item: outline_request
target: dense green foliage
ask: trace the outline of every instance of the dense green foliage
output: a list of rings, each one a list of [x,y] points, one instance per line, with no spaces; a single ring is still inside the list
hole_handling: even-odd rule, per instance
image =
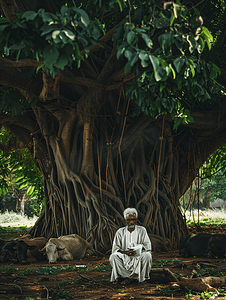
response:
[[[90,48],[98,43],[98,39],[114,27],[113,41],[117,47],[117,58],[124,56],[127,61],[124,70],[126,74],[131,70],[139,78],[132,82],[127,92],[128,97],[135,97],[138,107],[133,111],[135,115],[143,112],[156,118],[161,114],[171,113],[175,123],[174,129],[182,123],[193,122],[190,112],[194,99],[201,105],[206,107],[218,101],[215,95],[220,91],[221,87],[216,81],[217,75],[221,73],[216,64],[200,59],[201,55],[207,45],[209,50],[217,40],[203,24],[203,20],[198,11],[192,8],[188,9],[179,2],[175,3],[169,2],[164,4],[164,9],[158,4],[162,1],[146,1],[90,1],[84,4],[74,1],[61,7],[60,11],[54,14],[39,8],[38,12],[28,11],[20,14],[17,19],[10,24],[6,23],[0,26],[0,46],[3,56],[13,58],[17,60],[25,57],[32,58],[40,62],[36,72],[42,67],[54,77],[61,70],[75,62],[78,68],[82,60],[90,54]],[[1,110],[21,113],[22,99],[15,98],[9,107],[8,102],[2,102]],[[108,12],[109,17],[102,18],[104,11]],[[30,70],[31,74],[35,72],[35,68]],[[153,38],[158,41],[154,45]],[[36,103],[34,98],[29,101]]]
[[[35,165],[35,163],[29,152],[27,148],[23,149],[10,151],[10,153],[4,152],[0,150],[0,209],[2,213],[7,210],[12,211],[16,211],[16,197],[12,193],[13,189],[16,190],[25,190],[28,197],[36,197],[38,203],[33,202],[26,205],[26,213],[30,218],[35,213],[37,216],[40,212],[38,207],[43,204],[44,199],[42,179],[41,173]],[[8,142],[11,137],[10,133],[2,127],[0,131],[0,143],[4,143]]]
[[[152,233],[170,239],[175,250],[187,233],[186,223],[178,207],[179,199],[194,179],[198,170],[209,155],[226,142],[224,135],[226,126],[224,104],[225,93],[224,82],[220,79],[223,55],[218,55],[224,44],[225,1],[183,1],[167,2],[156,0],[145,1],[135,0],[103,0],[71,1],[35,0],[31,4],[24,0],[17,6],[7,7],[6,0],[2,0],[1,8],[3,13],[0,26],[1,74],[0,122],[17,138],[3,141],[0,146],[14,165],[4,159],[2,189],[5,193],[7,186],[7,175],[20,188],[29,186],[28,195],[41,190],[38,168],[42,174],[45,196],[45,207],[34,228],[30,231],[32,235],[57,236],[74,232],[91,241],[96,249],[109,251],[116,229],[123,225],[123,212],[126,207],[133,206],[137,208],[140,222]],[[21,162],[26,165],[31,158],[36,162],[29,168],[21,168]],[[31,156],[26,152],[25,147],[29,149]]]

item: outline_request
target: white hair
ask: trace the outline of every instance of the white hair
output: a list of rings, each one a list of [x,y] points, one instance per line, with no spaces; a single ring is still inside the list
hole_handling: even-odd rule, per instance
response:
[[[136,209],[134,208],[127,208],[126,210],[125,208],[123,215],[124,215],[124,219],[127,219],[130,214],[136,214],[136,219],[138,217],[138,213]]]

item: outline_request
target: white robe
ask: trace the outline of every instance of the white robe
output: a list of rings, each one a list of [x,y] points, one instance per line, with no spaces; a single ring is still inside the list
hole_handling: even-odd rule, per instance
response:
[[[150,278],[150,274],[152,261],[151,248],[151,242],[146,230],[143,226],[136,225],[135,229],[130,233],[127,227],[128,226],[118,229],[115,235],[112,248],[112,253],[109,259],[112,267],[111,281],[116,281],[118,277],[136,279],[140,282]],[[118,252],[118,250],[126,250],[140,244],[143,245],[142,252],[140,256],[129,256],[125,254]]]

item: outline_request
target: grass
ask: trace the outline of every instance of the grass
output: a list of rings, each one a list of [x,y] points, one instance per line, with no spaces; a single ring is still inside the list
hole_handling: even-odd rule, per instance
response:
[[[154,262],[152,266],[155,267],[160,267],[158,266],[163,267],[165,265],[169,265],[175,262],[180,262],[182,261],[177,259],[173,259],[171,260],[157,260],[155,263]]]
[[[14,237],[19,237],[25,234],[26,234],[26,233],[30,227],[23,226],[19,227],[10,227],[12,226],[5,227],[1,227],[0,225],[0,238],[3,239],[8,239]]]
[[[37,219],[37,217],[30,218],[30,219],[25,216],[22,216],[18,213],[12,212],[8,212],[8,211],[0,215],[0,238],[3,239],[8,239],[12,237],[18,237],[23,235],[33,226]]]
[[[224,209],[206,209],[204,210],[199,210],[199,225],[202,226],[211,226],[209,225],[216,226],[226,226],[226,221],[225,223],[226,215],[226,210]],[[198,223],[198,210],[196,209],[191,212],[187,211],[185,214],[187,227],[188,226],[193,226]]]
[[[1,214],[0,215],[0,225],[3,227],[8,227],[6,226],[15,227],[22,227],[20,226],[30,227],[34,225],[38,218],[37,216],[32,217],[34,218],[29,218],[26,216],[21,216],[21,214],[13,212],[6,211],[5,213]]]
[[[24,275],[29,275],[33,273],[36,273],[44,275],[56,274],[56,272],[63,271],[77,271],[78,273],[97,272],[103,272],[109,270],[111,270],[111,267],[107,265],[108,266],[102,266],[98,265],[93,268],[94,269],[81,268],[74,266],[67,265],[66,267],[61,266],[61,267],[52,266],[48,266],[37,269],[27,269],[23,271],[19,272],[18,268],[15,268],[10,266],[6,266],[0,269],[0,273],[6,273]]]

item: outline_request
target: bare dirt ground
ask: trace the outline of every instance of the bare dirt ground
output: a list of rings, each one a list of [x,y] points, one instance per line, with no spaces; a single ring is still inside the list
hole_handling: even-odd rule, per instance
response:
[[[45,299],[67,299],[104,299],[157,299],[161,300],[178,299],[203,299],[201,293],[192,292],[185,288],[180,287],[179,285],[173,286],[173,283],[166,280],[164,276],[157,277],[151,271],[151,278],[146,284],[140,284],[135,282],[125,287],[119,283],[115,284],[109,283],[111,271],[108,256],[102,257],[92,257],[70,262],[62,261],[56,264],[52,265],[46,262],[41,262],[31,261],[26,265],[12,265],[0,263],[0,299],[22,300]],[[179,256],[179,251],[172,251],[163,253],[153,253],[153,268],[168,268],[177,278],[191,276],[193,270],[198,271],[201,269],[211,275],[219,269],[226,274],[226,260],[217,258],[213,259],[201,258],[183,258]],[[211,227],[203,228],[205,232],[221,232],[226,231],[224,227]],[[226,299],[226,286],[221,287],[222,293],[217,299]],[[86,265],[88,268],[76,268],[76,265]],[[196,228],[190,228],[191,232],[195,232]],[[212,299],[218,296],[213,294]],[[212,295],[208,294],[206,299]],[[33,271],[36,269],[39,273]]]

